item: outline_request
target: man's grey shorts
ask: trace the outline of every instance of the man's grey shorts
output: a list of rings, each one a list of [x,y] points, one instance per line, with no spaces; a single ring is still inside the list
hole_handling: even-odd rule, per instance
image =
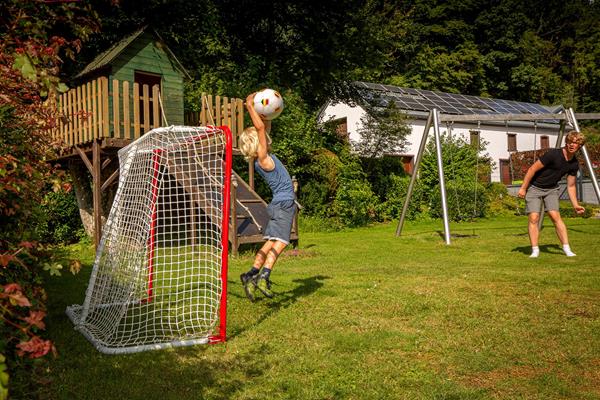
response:
[[[528,214],[534,212],[540,213],[542,201],[544,201],[545,211],[559,211],[559,188],[542,189],[532,185],[528,189],[525,196],[526,202],[526,211]]]
[[[290,236],[293,222],[296,211],[296,205],[294,200],[285,200],[271,203],[266,207],[270,218],[266,228],[264,232],[263,239],[268,240],[277,240],[286,244],[290,244]]]

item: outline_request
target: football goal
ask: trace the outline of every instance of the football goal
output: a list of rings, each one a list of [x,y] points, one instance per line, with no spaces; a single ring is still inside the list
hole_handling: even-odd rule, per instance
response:
[[[226,328],[226,297],[230,183],[232,155],[231,133],[228,128],[172,126],[154,129],[119,151],[119,186],[103,231],[83,304],[68,307],[66,312],[78,330],[101,352],[112,354],[137,352],[146,350],[224,341]]]

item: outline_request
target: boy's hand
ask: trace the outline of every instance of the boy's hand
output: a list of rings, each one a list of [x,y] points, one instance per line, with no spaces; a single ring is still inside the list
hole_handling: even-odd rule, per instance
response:
[[[254,93],[249,94],[246,99],[246,105],[248,106],[253,105],[254,101],[254,99],[256,92],[252,92]]]
[[[585,208],[579,205],[575,205],[577,206],[574,206],[574,208],[577,214],[581,215],[582,214],[585,212]]]

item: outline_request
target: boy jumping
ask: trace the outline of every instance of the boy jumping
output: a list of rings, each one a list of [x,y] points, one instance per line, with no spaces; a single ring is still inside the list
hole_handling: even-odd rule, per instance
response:
[[[246,104],[253,126],[245,129],[240,136],[240,150],[248,161],[254,160],[255,169],[266,181],[273,194],[272,200],[267,208],[270,219],[264,232],[265,243],[256,254],[252,268],[248,272],[241,274],[240,278],[248,298],[254,302],[257,287],[267,298],[272,298],[270,275],[278,258],[289,243],[293,220],[296,212],[295,194],[293,188],[292,180],[286,168],[276,156],[269,152],[271,140],[268,134],[271,128],[271,121],[261,119],[254,107],[254,92],[246,98]]]

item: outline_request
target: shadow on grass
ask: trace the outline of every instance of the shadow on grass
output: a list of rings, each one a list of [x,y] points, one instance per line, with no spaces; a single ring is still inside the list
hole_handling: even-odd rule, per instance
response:
[[[562,250],[560,246],[556,244],[550,244],[546,245],[543,245],[539,246],[540,252],[540,253],[559,254],[563,254]],[[531,254],[531,246],[520,246],[513,249],[512,252],[519,252],[524,254],[527,255]]]
[[[268,299],[263,297],[259,297],[254,301],[257,303],[267,302],[266,307],[266,311],[261,314],[257,312],[257,318],[253,326],[258,325],[271,316],[279,311],[288,307],[298,301],[299,298],[310,295],[315,292],[323,286],[323,281],[331,278],[323,275],[318,275],[301,279],[295,279],[291,282],[298,284],[293,289],[282,292],[278,292],[276,283],[274,284],[273,291],[275,295],[273,299]],[[240,335],[247,330],[247,327],[243,327],[232,332],[228,333],[228,341]]]
[[[110,398],[119,387],[119,397],[133,400],[155,398],[159,392],[161,399],[205,399],[225,400],[234,397],[253,379],[262,375],[268,366],[263,358],[255,355],[270,351],[264,343],[257,343],[251,352],[242,352],[232,356],[227,354],[226,345],[214,347],[203,345],[119,355],[108,355],[98,352],[73,326],[64,311],[67,305],[82,303],[92,267],[86,266],[80,275],[63,274],[60,278],[54,277],[47,279],[46,285],[49,296],[49,314],[47,321],[50,336],[59,351],[59,358],[44,360],[31,376],[22,376],[21,380],[32,379],[36,384],[36,393],[29,395],[15,393],[16,398],[65,399],[89,399]],[[315,277],[304,280],[290,292],[298,296],[308,295],[319,287]],[[286,296],[276,303],[284,306],[294,301]],[[227,374],[222,371],[234,371]]]
[[[468,234],[452,233],[451,231],[450,236],[452,238],[477,238],[480,236],[479,235],[474,233],[474,231],[472,234]],[[440,230],[437,230],[436,232],[443,240],[445,237],[444,232]]]

